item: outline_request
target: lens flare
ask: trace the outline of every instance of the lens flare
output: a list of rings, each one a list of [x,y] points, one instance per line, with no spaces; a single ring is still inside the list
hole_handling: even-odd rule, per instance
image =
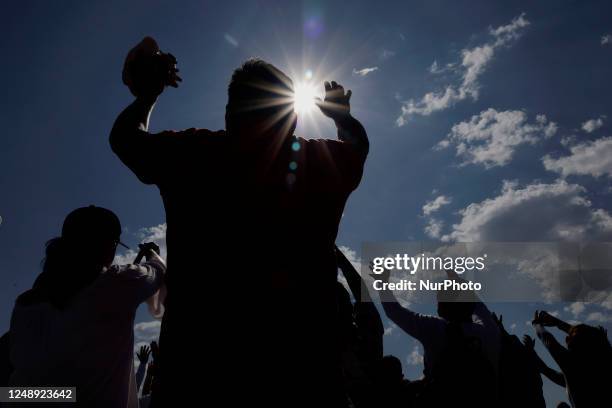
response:
[[[296,113],[300,114],[308,113],[312,111],[316,105],[315,106],[315,101],[316,93],[314,88],[311,84],[307,83],[297,83],[294,89],[294,109]]]

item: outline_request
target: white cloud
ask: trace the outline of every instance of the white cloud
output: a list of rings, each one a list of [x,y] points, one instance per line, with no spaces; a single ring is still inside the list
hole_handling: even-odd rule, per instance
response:
[[[390,325],[384,328],[384,336],[390,336],[394,333],[395,333],[398,327],[395,323],[390,323]]]
[[[603,120],[606,116],[601,116],[601,117],[588,120],[583,123],[581,127],[584,132],[590,133],[602,127],[603,125]]]
[[[513,20],[510,24],[490,29],[491,41],[470,49],[463,49],[461,53],[461,62],[456,64],[456,70],[460,75],[460,81],[445,86],[443,90],[427,93],[419,100],[411,99],[402,103],[400,116],[396,120],[396,126],[403,126],[413,115],[428,115],[448,108],[457,102],[470,98],[474,100],[478,99],[480,85],[478,81],[479,77],[487,68],[497,49],[519,38],[523,30],[529,23],[522,14]],[[429,70],[433,73],[432,68],[439,68],[436,61]]]
[[[571,313],[572,314],[574,318],[578,318],[580,314],[584,311],[586,307],[584,302],[573,302],[568,306],[564,307],[564,310]]]
[[[440,195],[433,200],[426,203],[422,208],[424,215],[429,215],[439,210],[442,206],[450,204],[452,200],[451,198],[444,195]]]
[[[423,355],[420,350],[420,347],[417,345],[415,345],[413,350],[412,351],[407,357],[407,361],[409,365],[418,365],[423,364],[424,359]]]
[[[380,56],[381,58],[381,59],[385,60],[394,57],[396,54],[396,52],[391,50],[385,49],[383,49]]]
[[[238,47],[239,45],[238,41],[232,36],[230,34],[226,33],[224,34],[224,38],[226,42],[234,47]]]
[[[160,248],[161,257],[166,258],[167,254],[166,243],[166,224],[164,223],[156,226],[144,228],[141,229],[135,234],[140,243],[149,242],[155,242]],[[119,265],[130,264],[133,262],[138,252],[136,248],[125,251],[126,252],[116,255],[114,263]]]
[[[144,343],[149,343],[152,341],[156,341],[159,337],[160,330],[161,326],[161,321],[155,320],[154,321],[142,322],[138,323],[134,325],[134,335],[135,343],[146,342]]]
[[[512,323],[510,327],[510,330],[513,331],[517,328],[517,323]]]
[[[438,62],[434,60],[434,61],[428,69],[428,71],[432,74],[439,74],[450,71],[454,68],[456,64],[449,63],[442,67],[438,64]]]
[[[379,69],[377,68],[379,67],[375,66],[373,67],[368,67],[357,70],[358,69],[353,69],[353,74],[356,75],[363,77],[364,77],[373,72]]]
[[[570,184],[563,180],[558,180],[553,183],[533,183],[520,188],[517,183],[505,181],[501,192],[498,196],[470,204],[459,212],[461,218],[441,240],[448,242],[584,242],[606,242],[612,240],[612,217],[606,210],[594,208],[586,196],[585,188],[576,184]],[[518,274],[536,283],[541,297],[547,301],[559,298],[559,277],[557,273],[550,273],[559,267],[560,253],[558,247],[553,246],[523,245],[524,251],[519,257],[513,257],[512,252],[502,251],[494,255],[496,260],[514,265]],[[604,291],[593,289],[587,284],[580,293],[575,295],[579,299],[599,304],[604,307],[612,306],[612,295]],[[568,254],[567,262],[571,262],[572,255]]]
[[[601,45],[607,45],[612,44],[612,34],[605,34],[604,36],[603,34],[600,40]]]
[[[427,236],[434,239],[438,239],[441,237],[443,228],[445,223],[441,220],[434,218],[429,218],[428,220],[428,224],[426,225],[424,230]]]
[[[557,159],[553,158],[549,155],[544,156],[542,159],[544,166],[547,170],[559,173],[563,176],[576,175],[589,175],[595,177],[605,176],[612,177],[612,137],[606,137],[596,140],[575,145],[570,148],[571,154]]]
[[[517,183],[505,181],[500,195],[475,203],[470,204],[459,212],[461,216],[460,222],[452,226],[452,232],[441,238],[446,241],[466,242],[541,241],[556,241],[560,240],[579,241],[583,239],[600,240],[612,239],[612,223],[609,215],[605,210],[592,208],[592,204],[585,196],[586,190],[580,185],[570,184],[563,180],[558,180],[553,183],[533,183],[520,188]]]
[[[609,314],[605,314],[601,312],[592,312],[587,315],[586,320],[590,322],[606,323],[607,322],[612,321],[612,319]]]
[[[439,196],[423,205],[422,209],[424,216],[428,217],[427,220],[427,224],[424,230],[427,236],[431,238],[438,239],[442,234],[442,230],[444,226],[444,222],[441,220],[430,216],[437,211],[442,207],[451,203],[452,199],[444,195],[439,195]]]
[[[553,137],[557,130],[557,125],[553,122],[549,122],[545,115],[537,115],[535,122],[528,123],[526,113],[522,111],[503,111],[499,112],[494,109],[490,108],[478,115],[474,115],[470,120],[458,123],[453,126],[450,133],[435,148],[442,149],[453,144],[456,148],[456,154],[463,159],[463,164],[481,164],[488,168],[507,165],[510,161],[517,147],[524,144],[534,144],[543,138]]]

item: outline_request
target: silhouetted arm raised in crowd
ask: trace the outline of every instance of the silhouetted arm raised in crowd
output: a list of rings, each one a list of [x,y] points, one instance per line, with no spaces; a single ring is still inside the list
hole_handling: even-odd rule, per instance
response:
[[[135,376],[136,378],[136,386],[137,391],[140,390],[141,385],[144,379],[146,370],[147,363],[151,352],[149,347],[145,345],[140,347],[139,352],[137,352],[137,357],[140,363],[137,371]]]
[[[176,59],[170,54],[162,53],[153,38],[147,37],[129,52],[125,63],[123,73],[123,81],[137,98],[119,114],[111,130],[110,139],[111,148],[119,157],[144,183],[151,184],[159,180],[161,158],[167,156],[171,146],[168,144],[174,142],[171,131],[158,134],[148,134],[150,115],[158,98],[167,86],[177,87],[180,80],[177,74]]]
[[[372,302],[368,289],[361,277],[354,267],[341,250],[336,245],[335,249],[338,266],[342,271],[343,274],[347,281],[352,294],[355,301],[359,303],[364,302]]]
[[[334,81],[328,82],[324,82],[325,92],[325,96],[323,100],[317,97],[316,102],[323,114],[333,120],[337,128],[338,134],[338,139],[352,145],[362,153],[367,154],[369,150],[369,143],[366,132],[361,123],[350,114],[350,100],[352,93],[349,89],[345,94],[344,88],[339,84]]]
[[[361,276],[339,248],[336,246],[335,250],[337,259],[337,263],[347,281],[355,302],[354,311],[354,315],[363,345],[367,345],[365,351],[370,353],[371,357],[377,359],[383,357],[383,346],[384,326],[379,311],[371,299],[368,288]]]
[[[533,321],[536,321],[543,326],[552,327],[556,327],[564,332],[568,333],[572,326],[564,321],[550,314],[545,311],[536,312],[536,319]]]
[[[550,319],[551,315],[543,311],[536,311],[532,325],[534,326],[537,335],[549,352],[557,364],[563,369],[565,362],[565,358],[569,351],[559,343],[551,333],[546,330],[545,326],[556,324],[556,320]]]
[[[548,378],[553,382],[562,387],[566,387],[565,379],[563,374],[547,366],[545,362],[538,355],[535,350],[535,340],[531,337],[527,335],[523,335],[523,343],[526,351],[533,360],[540,373],[544,375]]]
[[[392,290],[378,290],[383,308],[387,317],[405,332],[409,335],[424,343],[428,342],[430,337],[434,336],[440,331],[438,329],[443,325],[442,321],[436,317],[420,314],[402,306],[397,300]],[[379,279],[384,282],[389,282],[390,275],[390,271],[386,270],[381,274],[377,275],[374,279]]]

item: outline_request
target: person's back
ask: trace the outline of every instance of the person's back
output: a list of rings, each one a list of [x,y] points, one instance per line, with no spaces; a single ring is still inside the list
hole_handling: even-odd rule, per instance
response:
[[[155,293],[161,284],[165,266],[161,258],[146,252],[147,262],[140,265],[111,266],[121,230],[117,217],[107,210],[91,206],[75,210],[65,220],[61,236],[48,242],[43,270],[32,287],[17,298],[11,319],[9,356],[13,369],[9,382],[11,386],[53,386],[76,387],[76,405],[71,402],[68,406],[97,407],[137,407],[136,393],[133,375],[133,332],[134,316],[138,305]]]
[[[251,60],[236,71],[230,82],[225,131],[194,130],[149,134],[145,132],[149,112],[157,96],[140,97],[119,116],[111,134],[111,147],[141,181],[159,186],[166,211],[169,266],[167,304],[160,341],[160,369],[153,395],[153,405],[175,398],[179,389],[202,386],[195,378],[176,377],[173,373],[185,371],[182,345],[193,340],[192,325],[181,320],[197,309],[197,318],[203,324],[208,346],[194,361],[212,374],[207,392],[218,393],[220,385],[236,383],[236,368],[242,365],[256,374],[241,382],[248,400],[283,405],[288,400],[280,394],[294,398],[308,390],[307,396],[314,399],[330,398],[329,393],[341,393],[334,328],[336,269],[334,243],[344,205],[350,193],[359,183],[368,149],[365,130],[348,112],[348,94],[337,84],[325,84],[328,95],[333,93],[343,111],[337,124],[341,140],[307,140],[294,137],[295,119],[291,97],[283,96],[292,94],[290,80],[274,67],[260,60]],[[270,387],[276,391],[258,395]]]
[[[122,267],[113,266],[81,292],[62,310],[47,302],[29,304],[18,302],[13,312],[11,328],[12,341],[11,360],[15,367],[9,383],[19,386],[36,386],[51,385],[76,387],[79,406],[119,407],[136,406],[130,399],[136,396],[133,381],[132,359],[133,351],[133,331],[134,315],[138,304],[154,293],[158,286],[156,273],[145,266],[130,266]],[[133,285],[135,280],[148,280],[149,283]]]

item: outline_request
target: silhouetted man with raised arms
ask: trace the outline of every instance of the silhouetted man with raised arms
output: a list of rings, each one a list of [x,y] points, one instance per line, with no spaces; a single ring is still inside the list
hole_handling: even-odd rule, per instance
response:
[[[169,131],[153,134],[148,132],[148,120],[154,104],[166,85],[177,86],[173,56],[160,53],[153,39],[146,39],[127,58],[123,79],[137,98],[118,116],[109,139],[113,150],[143,183],[157,185],[163,198],[167,220],[168,273],[167,278],[168,296],[160,341],[159,376],[153,395],[153,406],[180,406],[199,392],[200,398],[221,398],[218,406],[233,406],[247,402],[251,405],[282,406],[340,406],[344,405],[336,332],[336,264],[334,244],[345,202],[360,181],[369,145],[364,127],[350,115],[350,94],[335,82],[325,83],[325,99],[317,102],[322,112],[336,123],[339,140],[303,139],[293,135],[297,119],[293,109],[293,81],[272,65],[257,59],[249,60],[234,72],[228,88],[225,131],[194,129],[177,132]],[[200,356],[186,356],[184,350],[195,341],[204,341]],[[200,376],[187,372],[196,358]]]

